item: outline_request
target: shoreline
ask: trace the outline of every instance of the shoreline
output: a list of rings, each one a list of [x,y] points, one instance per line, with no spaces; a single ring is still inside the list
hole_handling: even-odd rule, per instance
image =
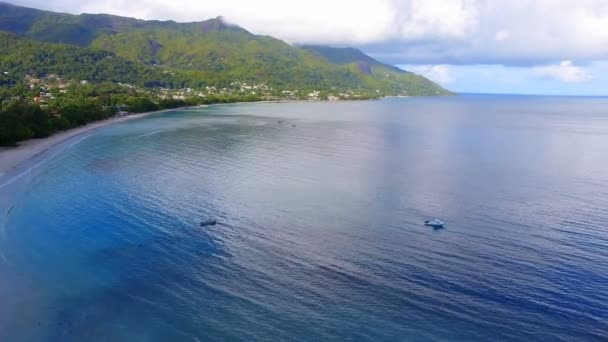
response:
[[[74,137],[87,133],[91,133],[99,129],[113,124],[132,120],[159,113],[175,110],[193,108],[197,108],[200,106],[187,106],[177,108],[132,114],[120,117],[114,117],[92,123],[60,132],[44,138],[26,140],[18,143],[17,147],[4,147],[0,148],[0,179],[25,162],[45,152],[54,146]]]
[[[31,139],[19,142],[16,147],[0,147],[0,180],[24,163],[33,158],[47,151],[53,147],[65,141],[86,133],[91,133],[98,129],[117,123],[128,121],[159,113],[171,111],[205,107],[210,106],[236,104],[259,103],[306,102],[324,102],[317,100],[267,100],[263,101],[243,102],[235,102],[187,106],[140,113],[131,114],[126,116],[109,118],[104,120],[90,123],[86,125],[59,132],[44,138],[35,139]]]

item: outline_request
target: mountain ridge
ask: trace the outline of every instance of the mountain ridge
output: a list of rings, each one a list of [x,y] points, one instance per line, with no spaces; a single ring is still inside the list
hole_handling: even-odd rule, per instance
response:
[[[166,72],[183,75],[183,85],[224,84],[234,81],[265,83],[279,88],[322,89],[355,89],[380,95],[444,95],[450,93],[426,78],[378,61],[354,48],[336,48],[314,45],[294,46],[273,37],[256,35],[237,25],[227,22],[221,17],[201,21],[181,23],[173,21],[145,20],[106,14],[81,14],[77,15],[40,10],[0,2],[0,30],[12,33],[20,39],[49,43],[72,45],[88,49],[106,51],[126,60],[146,66],[163,68]],[[164,84],[163,79],[156,84]]]

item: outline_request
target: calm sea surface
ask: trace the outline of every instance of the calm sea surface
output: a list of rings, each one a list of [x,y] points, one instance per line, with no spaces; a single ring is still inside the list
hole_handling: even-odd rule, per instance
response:
[[[365,102],[248,104],[217,106],[164,113],[107,127],[64,143],[0,180],[0,341],[139,341],[277,340],[399,341],[608,341],[608,98],[458,96],[446,98],[412,98]],[[424,219],[439,217],[448,223],[442,231],[423,226]],[[200,220],[217,218],[217,226],[199,227]]]

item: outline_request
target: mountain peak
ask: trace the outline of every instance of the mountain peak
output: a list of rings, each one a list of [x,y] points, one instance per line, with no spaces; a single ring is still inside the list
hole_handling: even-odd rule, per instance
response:
[[[218,17],[200,22],[200,26],[202,31],[206,33],[214,31],[235,31],[248,32],[244,29],[237,25],[232,24],[227,22],[223,16],[218,16]]]

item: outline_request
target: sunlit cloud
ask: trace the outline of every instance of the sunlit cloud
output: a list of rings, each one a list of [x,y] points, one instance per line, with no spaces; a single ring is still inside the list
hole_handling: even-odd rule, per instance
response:
[[[510,33],[508,30],[503,30],[505,29],[498,31],[495,35],[494,39],[497,41],[503,41],[509,38],[511,34]]]
[[[592,77],[589,71],[582,67],[577,66],[572,63],[572,61],[563,61],[556,65],[551,65],[535,68],[535,70],[538,74],[549,77],[562,82],[571,83],[578,83],[591,81]]]

